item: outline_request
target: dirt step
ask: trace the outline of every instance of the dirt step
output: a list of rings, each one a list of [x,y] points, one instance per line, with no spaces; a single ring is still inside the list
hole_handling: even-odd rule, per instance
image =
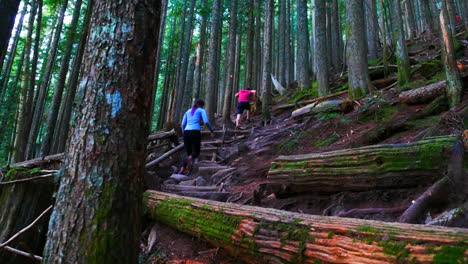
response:
[[[201,142],[202,146],[210,145],[214,145],[218,146],[222,145],[223,142],[220,140],[217,140],[213,141],[203,141]],[[206,147],[202,147],[202,149],[204,148]]]

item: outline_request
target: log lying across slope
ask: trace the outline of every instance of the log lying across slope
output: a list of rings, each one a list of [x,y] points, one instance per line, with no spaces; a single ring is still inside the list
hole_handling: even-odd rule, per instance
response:
[[[144,200],[146,212],[153,219],[206,241],[217,247],[221,247],[249,263],[368,263],[376,264],[395,263],[467,263],[468,259],[468,229],[463,229],[403,224],[344,218],[306,215],[273,209],[217,202],[152,191],[146,191]]]
[[[352,149],[348,149],[321,153],[278,157],[273,163],[268,173],[268,188],[277,194],[312,191],[331,192],[349,190],[366,190],[378,188],[385,188],[415,186],[426,183],[431,183],[442,176],[447,168],[452,149],[457,139],[453,137],[430,139],[412,143],[387,145],[375,145]]]

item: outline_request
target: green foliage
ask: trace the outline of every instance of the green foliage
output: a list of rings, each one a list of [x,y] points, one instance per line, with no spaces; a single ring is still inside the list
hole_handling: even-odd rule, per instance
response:
[[[341,116],[341,114],[337,113],[333,113],[321,112],[322,113],[318,113],[316,116],[317,119],[322,121],[330,119],[337,118]]]
[[[466,248],[462,247],[444,246],[436,254],[433,260],[435,264],[441,264],[460,263],[464,263],[464,253],[466,249]]]
[[[293,136],[293,139],[286,141],[281,142],[276,148],[276,152],[279,153],[290,153],[294,151],[300,147],[300,143],[299,140],[306,135],[303,133],[298,133]]]
[[[318,88],[317,90],[318,84],[319,83],[315,82],[312,84],[312,87],[307,89],[297,89],[292,95],[288,102],[293,103],[295,103],[303,99],[307,99],[316,98],[318,97]]]
[[[328,146],[338,141],[339,141],[340,138],[338,134],[335,133],[334,135],[324,140],[318,140],[314,142],[314,145],[315,147],[320,149]]]

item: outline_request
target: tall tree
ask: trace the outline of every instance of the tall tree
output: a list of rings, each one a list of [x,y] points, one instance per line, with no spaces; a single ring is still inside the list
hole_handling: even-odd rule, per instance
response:
[[[178,79],[177,91],[176,95],[178,104],[176,103],[175,111],[176,121],[179,121],[181,118],[183,110],[182,107],[184,99],[185,86],[189,62],[190,50],[193,29],[193,25],[195,6],[195,0],[191,0],[191,4],[190,6],[189,13],[187,21],[186,31],[183,36],[183,49],[180,58],[180,67]]]
[[[441,6],[440,15],[440,21],[442,33],[442,46],[444,65],[447,81],[447,93],[449,101],[450,107],[454,108],[459,104],[462,99],[462,95],[463,87],[461,81],[460,75],[455,57],[455,52],[452,33],[450,27],[449,15],[447,9],[447,2],[451,0],[437,0]]]
[[[236,47],[237,25],[237,1],[231,1],[230,12],[229,35],[228,58],[226,76],[226,87],[224,95],[224,100],[222,120],[223,125],[227,125],[231,123],[230,116],[232,92],[234,87],[236,66]]]
[[[363,4],[363,0],[346,0],[346,18],[347,30],[346,35],[348,43],[347,50],[347,58],[349,77],[349,94],[350,98],[361,98],[369,92],[370,80],[368,69],[366,43],[365,26]]]
[[[218,75],[219,74],[217,65],[219,60],[218,55],[220,40],[221,18],[222,0],[213,0],[212,17],[210,37],[210,42],[209,47],[207,76],[206,87],[206,107],[208,118],[211,122],[215,122],[215,113],[217,104],[216,99],[217,99]]]
[[[375,60],[378,58],[378,45],[379,41],[378,28],[378,20],[377,15],[376,0],[365,0],[366,19],[367,35],[367,41],[369,57],[370,59]]]
[[[244,86],[249,88],[254,87],[253,81],[253,77],[254,71],[253,69],[255,65],[253,64],[254,60],[253,55],[254,57],[254,35],[255,31],[254,22],[254,0],[248,0],[248,6],[249,12],[248,10],[247,32],[245,52],[245,71]]]
[[[65,151],[65,144],[68,137],[70,122],[72,114],[72,110],[74,105],[75,97],[78,85],[79,76],[86,43],[89,30],[90,20],[95,0],[89,0],[82,28],[82,32],[80,34],[80,40],[74,60],[72,69],[70,75],[65,96],[65,101],[63,105],[62,103],[62,108],[60,116],[60,123],[57,135],[53,137],[57,139],[56,143],[55,152],[57,153]]]
[[[151,111],[150,104],[154,74],[154,66],[157,44],[161,2],[154,0],[139,0],[116,2],[112,0],[102,0],[95,3],[89,40],[86,50],[86,57],[91,59],[85,61],[81,83],[86,87],[85,100],[71,138],[53,212],[49,224],[48,238],[46,243],[43,262],[47,264],[58,263],[98,263],[103,264],[138,263],[138,244],[141,228],[140,222],[142,191],[142,181],[146,148],[146,138],[149,132]],[[127,126],[130,119],[133,126]]]
[[[319,89],[319,96],[324,96],[329,94],[329,65],[327,52],[326,15],[326,11],[325,0],[314,0],[314,30],[315,34],[314,39],[315,48],[314,52],[315,58],[315,62],[317,69],[317,78]]]
[[[278,80],[284,87],[286,84],[286,53],[285,55],[286,49],[286,26],[287,28],[286,19],[286,0],[278,0],[279,4],[279,8],[278,33],[277,39],[278,39],[278,57],[277,70]]]
[[[267,0],[265,4],[264,29],[263,59],[262,82],[262,97],[263,101],[262,108],[263,119],[265,123],[270,122],[271,118],[270,108],[272,87],[271,74],[272,42],[272,34],[274,22],[274,0]]]
[[[404,1],[405,12],[406,22],[409,40],[415,37],[417,28],[416,26],[415,15],[413,5],[413,1],[407,0]]]
[[[425,31],[429,33],[433,33],[434,31],[433,27],[433,23],[431,22],[432,12],[431,12],[429,0],[420,0],[421,14],[422,17],[421,17],[423,25]]]
[[[65,46],[65,50],[61,62],[60,66],[60,70],[56,86],[49,111],[46,126],[44,138],[43,138],[40,152],[40,156],[45,156],[49,155],[53,142],[52,143],[55,129],[59,127],[56,125],[60,107],[62,100],[62,96],[68,71],[70,59],[71,59],[72,48],[75,41],[75,37],[79,19],[80,12],[81,10],[82,0],[77,0],[75,3],[71,24],[70,25],[68,37]],[[55,140],[65,140],[64,138],[60,139],[61,138]]]
[[[396,56],[398,68],[398,84],[400,88],[402,88],[409,83],[410,79],[410,66],[409,59],[404,37],[401,8],[400,4],[400,0],[392,0],[393,12],[392,20],[394,31],[394,38],[396,49]]]
[[[0,0],[0,59],[0,71],[3,67],[3,62],[8,48],[8,44],[15,21],[15,17],[16,17],[21,0]]]
[[[44,107],[48,91],[49,85],[51,81],[52,76],[59,43],[64,20],[65,13],[68,5],[68,0],[64,0],[61,7],[59,12],[58,23],[55,28],[55,32],[53,37],[53,41],[51,47],[51,52],[48,54],[47,63],[45,66],[44,76],[40,88],[36,97],[36,102],[35,107],[33,113],[33,117],[29,136],[28,141],[28,145],[27,149],[29,158],[34,157],[35,153],[35,146],[37,138],[39,133],[42,117]]]
[[[206,44],[208,12],[206,11],[207,7],[207,1],[203,0],[202,3],[202,15],[201,13],[202,18],[200,28],[200,35],[199,42],[197,46],[197,56],[195,68],[194,83],[193,101],[200,98],[200,93],[202,81],[203,71],[204,61],[205,63]]]
[[[298,84],[301,89],[305,89],[309,88],[310,83],[310,79],[309,56],[309,38],[307,10],[307,0],[297,0],[297,35],[298,39],[297,44],[297,61],[296,59],[297,78]]]
[[[341,70],[343,58],[342,54],[343,54],[342,50],[343,48],[341,30],[341,23],[340,14],[341,14],[339,6],[338,0],[331,0],[332,9],[331,12],[331,47],[332,47],[331,51],[331,55],[332,59],[331,62],[336,73]]]

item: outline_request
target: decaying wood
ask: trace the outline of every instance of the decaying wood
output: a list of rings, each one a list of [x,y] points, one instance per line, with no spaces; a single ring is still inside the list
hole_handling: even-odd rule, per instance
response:
[[[432,263],[436,260],[451,258],[462,263],[468,261],[468,229],[415,225],[345,218],[317,216],[296,213],[267,208],[256,207],[191,198],[153,191],[148,191],[144,194],[146,211],[150,218],[211,243],[214,247],[221,247],[248,263],[315,263],[319,262],[334,263],[366,263],[370,264],[399,263]],[[457,252],[448,257],[448,251]]]
[[[0,182],[0,185],[4,185],[13,184],[24,182],[32,181],[41,179],[48,178],[52,177],[56,175],[54,172],[53,174],[49,174],[37,176],[23,179],[15,180],[4,182]]]
[[[309,100],[297,102],[297,104],[287,104],[278,106],[273,108],[273,111],[278,110],[292,108],[297,106],[298,105],[303,105],[310,104],[316,102],[322,101],[328,99],[345,94],[347,93],[347,89],[346,91],[342,91],[337,93],[332,94],[317,98]]]
[[[399,95],[400,102],[408,104],[414,104],[425,103],[429,102],[437,97],[445,94],[447,85],[446,80],[435,83],[416,89],[403,92]]]
[[[385,208],[357,208],[346,211],[341,212],[336,215],[336,216],[341,217],[348,217],[355,214],[361,214],[376,213],[380,213],[384,212],[389,213],[393,213],[405,211],[408,208],[405,206],[397,206],[399,207]]]
[[[40,256],[34,255],[17,249],[7,246],[4,249],[13,253],[30,258],[37,263],[41,263],[41,262],[43,258]]]
[[[463,166],[463,158],[464,150],[462,141],[458,140],[453,148],[452,155],[450,159],[448,174],[435,183],[413,202],[413,203],[399,218],[399,222],[406,223],[418,223],[420,219],[428,209],[435,204],[443,204],[447,203],[449,199],[455,199],[455,201],[463,201],[466,195],[465,184],[465,174]]]
[[[163,132],[152,134],[148,136],[148,140],[156,140],[166,138],[173,137],[177,137],[177,135],[175,129],[173,129],[167,132]]]
[[[321,113],[324,112],[347,112],[351,110],[352,110],[353,104],[354,103],[350,100],[347,99],[343,100],[337,100],[318,102],[313,103],[301,108],[296,110],[292,112],[291,117],[296,117],[308,115]]]
[[[212,191],[216,191],[220,188],[217,186],[191,186],[183,185],[167,184],[169,185],[164,185],[163,188],[169,191],[196,191],[203,192]]]
[[[42,167],[53,164],[59,164],[63,161],[64,153],[58,153],[60,154],[56,154],[39,158],[34,159],[12,164],[8,167],[21,168],[37,168]]]
[[[399,188],[417,186],[425,182],[433,182],[441,177],[447,168],[452,149],[457,139],[453,137],[430,139],[412,143],[402,144],[375,145],[352,149],[339,150],[330,152],[288,156],[280,156],[273,162],[267,176],[268,181],[267,188],[277,195],[288,195],[295,193],[315,191],[316,192],[331,192],[351,190],[355,191],[397,187]]]
[[[146,169],[152,168],[154,166],[163,161],[182,149],[183,149],[184,145],[183,142],[176,147],[167,152],[154,160],[150,162],[145,165]]]

